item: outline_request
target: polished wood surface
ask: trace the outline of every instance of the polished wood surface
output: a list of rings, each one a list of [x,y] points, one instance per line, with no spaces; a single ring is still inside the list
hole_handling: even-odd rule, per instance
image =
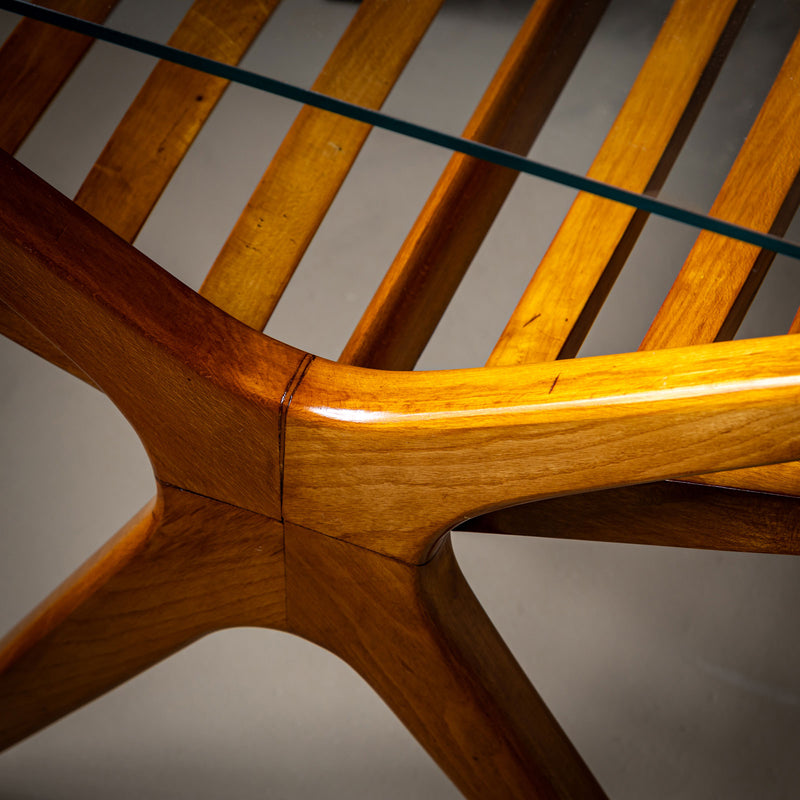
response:
[[[133,241],[178,165],[228,85],[228,81],[162,60],[154,69],[84,181],[75,198],[77,203],[128,241]],[[168,42],[170,46],[225,63],[237,64],[280,0],[196,0]]]
[[[5,301],[43,333],[99,385],[132,424],[148,452],[158,479],[206,496],[280,518],[279,458],[281,434],[280,398],[306,356],[302,352],[262,337],[219,311],[5,154],[0,153],[0,172],[4,189],[0,207],[0,291]],[[255,485],[251,476],[262,476]]]
[[[632,191],[654,193],[660,189],[710,89],[750,3],[730,1],[709,3],[679,0],[673,6],[613,126],[591,166],[588,176]],[[489,366],[510,365],[574,357],[642,229],[648,215],[633,208],[581,192],[576,199],[512,315],[488,361]]]
[[[510,372],[507,368],[393,373],[351,368],[316,358],[292,397],[288,414],[284,472],[284,515],[290,521],[417,564],[426,561],[441,532],[482,511],[534,499],[678,476],[713,469],[786,461],[794,458],[800,444],[795,408],[800,387],[800,369],[791,359],[800,355],[800,338],[790,336],[527,365]]]
[[[458,568],[449,541],[444,541],[430,562],[417,568],[289,524],[286,531],[287,616],[289,629],[332,651],[353,666],[377,691],[468,798],[601,798],[605,795],[493,627]]]
[[[316,108],[303,107],[251,197],[202,286],[200,293],[225,311],[255,329],[262,331],[310,242],[347,175],[372,127]],[[379,109],[439,8],[443,0],[423,0],[413,3],[394,3],[381,0],[364,0],[313,86],[312,90],[371,108]]]
[[[92,44],[91,38],[28,19],[23,19],[0,49],[0,149],[14,153]],[[95,22],[103,22],[118,0],[50,0],[41,4],[67,14]]]
[[[128,241],[134,240],[173,173],[226,88],[227,81],[167,62],[159,61],[76,194],[75,202]],[[13,153],[90,44],[90,39],[25,19],[0,51],[0,135],[0,148]],[[231,64],[237,64],[274,9],[279,0],[230,0],[196,0],[168,42],[171,46]],[[45,337],[6,306],[0,304],[0,332],[77,377],[92,384],[92,380]],[[108,0],[52,3],[58,10],[100,23],[114,4]],[[19,68],[20,58],[37,68]],[[2,134],[2,125],[15,126],[7,135]]]
[[[795,498],[763,492],[743,492],[728,488],[677,481],[663,481],[654,483],[591,492],[510,507],[480,515],[463,523],[458,529],[466,531],[676,547],[761,553],[800,554],[800,505]]]
[[[800,94],[796,88],[800,78],[800,41],[799,37],[794,43],[711,209],[711,215],[780,236],[784,234],[800,203]],[[700,235],[642,343],[642,349],[653,349],[729,339],[735,334],[774,258],[774,253],[704,231]],[[699,482],[758,491],[783,492],[800,495],[800,464],[793,463],[752,470],[706,475],[696,478]]]
[[[358,324],[339,360],[346,364],[383,369],[412,369],[434,330],[515,181],[517,173],[461,154],[454,154],[383,281]],[[608,3],[604,0],[582,1],[547,0],[535,3],[463,133],[463,137],[517,153],[526,154],[548,116]]]
[[[800,79],[800,41],[798,37],[792,47],[710,211],[709,215],[758,230],[783,236],[800,202],[800,93],[796,90]],[[771,252],[709,232],[702,231],[641,344],[641,348],[650,350],[730,339],[736,332],[775,255]]]
[[[162,484],[158,498],[150,503],[93,557],[0,642],[0,749],[10,745],[130,678],[206,634],[230,626],[252,625],[285,628],[283,529],[278,521]]]
[[[368,134],[368,126],[303,108],[198,295],[129,245],[225,84],[163,63],[157,66],[73,203],[4,153],[0,158],[0,321],[15,339],[99,388],[126,416],[147,450],[159,488],[157,497],[0,643],[0,746],[12,745],[209,632],[238,624],[274,628],[304,637],[341,657],[372,686],[467,798],[601,798],[605,794],[475,599],[452,554],[450,528],[656,545],[797,554],[797,500],[661,479],[743,467],[760,476],[789,469],[783,462],[800,457],[800,339],[794,335],[724,343],[694,333],[688,345],[576,360],[563,358],[575,351],[644,220],[639,212],[580,195],[492,357],[493,367],[421,373],[387,370],[412,366],[510,187],[514,175],[459,156],[450,163],[338,364],[261,335],[262,328]],[[641,191],[655,191],[664,179],[749,5],[731,0],[701,3],[677,1],[590,174]],[[472,137],[524,153],[550,110],[606,3],[546,0],[536,3],[466,131]],[[439,6],[439,0],[410,4],[365,0],[313,88],[371,107],[380,107]],[[797,112],[786,66],[718,202],[723,209],[744,208],[743,222],[778,230],[797,200],[794,129]],[[275,3],[197,1],[170,41],[235,63],[269,15]],[[751,269],[769,258],[744,245],[724,245],[751,258],[728,309],[718,306],[719,330],[727,332],[758,280]],[[687,330],[697,313],[683,305],[668,312]],[[532,299],[547,285],[546,306]]]

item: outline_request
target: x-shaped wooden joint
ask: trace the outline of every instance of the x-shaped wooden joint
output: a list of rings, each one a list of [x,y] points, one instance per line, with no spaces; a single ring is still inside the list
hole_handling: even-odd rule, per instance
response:
[[[319,359],[270,339],[233,319],[188,289],[17,163],[0,157],[0,298],[41,332],[127,416],[149,453],[159,487],[158,497],[7,638],[0,653],[0,743],[12,744],[210,631],[237,625],[256,625],[294,632],[340,655],[368,680],[468,797],[594,797],[603,793],[499,637],[458,570],[446,532],[476,514],[532,500],[707,471],[798,459],[800,455],[800,343],[790,337],[518,367],[431,373],[395,373],[349,367]]]

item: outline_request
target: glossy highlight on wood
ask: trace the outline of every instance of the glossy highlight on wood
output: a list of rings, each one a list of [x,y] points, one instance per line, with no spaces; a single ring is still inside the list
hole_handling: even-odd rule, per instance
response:
[[[152,73],[72,202],[7,154],[0,153],[0,331],[104,392],[129,421],[150,457],[159,493],[129,523],[0,642],[0,747],[12,746],[210,632],[242,624],[293,633],[341,657],[368,682],[467,798],[603,798],[603,790],[475,598],[454,557],[450,529],[595,541],[787,554],[800,554],[800,485],[793,459],[800,459],[800,338],[792,335],[727,343],[771,258],[752,247],[703,233],[640,352],[572,359],[646,219],[639,211],[580,194],[485,368],[409,373],[515,180],[512,172],[454,155],[337,363],[260,334],[368,134],[369,126],[303,107],[198,294],[130,245],[226,86],[224,81],[160,62]],[[746,15],[750,2],[677,0],[589,174],[644,192],[660,188]],[[606,0],[540,0],[534,4],[464,133],[470,138],[524,153],[540,130],[605,10]],[[795,45],[713,209],[739,223],[783,231],[799,199]],[[364,0],[313,88],[373,108],[381,107],[441,3]],[[0,132],[8,150],[15,148],[89,43],[76,41],[59,54],[41,53],[45,27],[23,23],[0,53],[0,75],[20,70],[20,85],[0,87]],[[235,64],[270,16],[278,0],[196,0],[169,43]],[[695,268],[727,287],[730,303],[716,303],[705,289],[690,296]],[[111,3],[65,0],[61,8],[102,18]],[[725,475],[758,493],[706,485]]]

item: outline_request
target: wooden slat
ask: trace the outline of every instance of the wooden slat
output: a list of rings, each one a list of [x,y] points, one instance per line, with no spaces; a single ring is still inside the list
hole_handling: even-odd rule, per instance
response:
[[[162,60],[157,64],[112,136],[74,199],[82,207],[128,241],[133,241],[172,175],[229,83],[229,81]],[[279,0],[196,0],[168,42],[170,46],[225,63],[237,64],[278,4]]]
[[[45,109],[93,42],[92,38],[29,19],[22,19],[0,50],[0,149],[13,154],[38,120]],[[101,24],[118,0],[49,0],[36,4]]]
[[[788,54],[773,86],[711,210],[711,215],[781,236],[785,232],[800,201],[800,73],[800,40],[798,36]],[[774,258],[774,253],[728,238],[702,231],[641,345],[642,349],[664,348],[728,339],[734,335]],[[710,474],[694,478],[702,483],[754,490],[800,494],[800,464],[793,463],[726,473]]]
[[[656,483],[613,489],[545,500],[491,512],[472,519],[459,526],[456,530],[556,538],[761,553],[800,554],[800,499],[772,494],[701,485],[677,481],[664,481]]]
[[[588,176],[634,191],[653,193],[660,188],[701,107],[750,3],[731,0],[703,4],[692,0],[676,0],[614,124],[589,171]],[[574,356],[634,244],[648,215],[630,207],[584,193],[579,194],[514,312],[488,362],[494,366],[543,361]]]
[[[280,522],[167,486],[160,486],[158,500],[150,503],[107,544],[0,642],[0,749],[6,748],[123,682],[209,632],[240,624],[285,628],[283,533]]]
[[[788,461],[800,457],[800,336],[783,336],[656,351],[568,360],[508,368],[427,372],[387,372],[346,366],[315,359],[293,396],[287,417],[284,471],[284,517],[291,522],[420,564],[441,532],[478,513],[531,500],[712,471]]]
[[[782,235],[786,231],[800,200],[800,35],[796,40],[711,209],[710,215],[762,231]],[[641,345],[641,349],[659,349],[729,339],[734,335],[774,256],[772,252],[707,231],[702,231]]]
[[[547,799],[597,800],[606,796],[496,631],[458,568],[449,541],[444,542],[431,562],[415,568],[309,530],[286,525],[286,573],[288,628],[292,631],[336,653],[367,680],[469,800]]]
[[[516,179],[517,173],[459,154],[453,155],[431,196],[350,339],[340,359],[343,363],[383,369],[412,369]],[[528,152],[607,5],[607,0],[541,0],[534,4],[462,136],[520,154]]]
[[[368,125],[305,106],[301,111],[257,187],[201,288],[201,294],[224,310],[257,330],[262,330],[371,130]],[[380,107],[440,6],[443,0],[420,0],[414,3],[396,3],[383,0],[364,0],[313,86],[313,90],[374,109]]]

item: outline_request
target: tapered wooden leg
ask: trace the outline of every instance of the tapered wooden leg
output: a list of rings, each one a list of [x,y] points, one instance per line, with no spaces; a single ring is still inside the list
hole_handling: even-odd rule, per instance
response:
[[[376,690],[466,796],[476,800],[520,798],[596,798],[606,796],[505,645],[468,586],[455,561],[448,540],[429,563],[415,567],[318,533],[286,524],[287,621],[289,630],[331,650],[355,668]]]
[[[13,744],[114,687],[210,631],[234,625],[260,625],[283,628],[285,617],[282,525],[274,520],[170,487],[160,486],[159,497],[150,503],[102,549],[0,642],[0,749]]]

